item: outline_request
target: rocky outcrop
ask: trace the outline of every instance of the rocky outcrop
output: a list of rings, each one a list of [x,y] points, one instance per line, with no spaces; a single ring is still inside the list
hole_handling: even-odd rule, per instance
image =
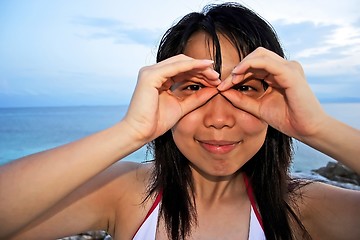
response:
[[[360,186],[360,175],[359,175],[352,170],[340,163],[336,162],[328,162],[327,166],[326,167],[322,167],[313,171],[326,178],[333,181],[344,183],[350,183],[355,185]]]
[[[73,236],[62,238],[57,240],[112,240],[112,237],[109,235],[104,231],[91,231],[89,232],[88,232],[80,234]]]

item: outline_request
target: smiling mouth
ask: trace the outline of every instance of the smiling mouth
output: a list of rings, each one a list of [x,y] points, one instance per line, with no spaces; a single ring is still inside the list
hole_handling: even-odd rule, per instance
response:
[[[225,154],[230,152],[234,149],[235,149],[237,145],[241,143],[243,141],[223,141],[205,140],[197,140],[201,147],[207,151],[214,154]]]

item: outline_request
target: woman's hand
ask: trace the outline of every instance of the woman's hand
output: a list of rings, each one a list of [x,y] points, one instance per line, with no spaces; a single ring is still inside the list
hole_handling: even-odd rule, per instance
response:
[[[202,105],[219,91],[215,88],[220,82],[218,73],[214,71],[212,67],[213,61],[209,60],[199,60],[188,57],[184,55],[177,55],[154,65],[142,68],[139,73],[137,85],[134,93],[127,113],[124,120],[129,126],[129,130],[133,130],[137,138],[145,142],[149,142],[167,131],[182,117],[189,112]],[[180,98],[171,93],[170,88],[174,83],[192,79],[196,79],[214,87],[207,87],[184,99]]]
[[[231,75],[220,84],[218,88],[226,98],[232,102],[235,106],[248,112],[265,121],[271,126],[288,135],[299,139],[316,134],[318,128],[327,117],[306,81],[302,67],[299,63],[285,60],[276,54],[264,48],[258,48],[242,60],[234,69]],[[252,98],[232,89],[233,86],[246,80],[249,76],[259,79],[263,79],[269,86],[263,96],[257,99]]]

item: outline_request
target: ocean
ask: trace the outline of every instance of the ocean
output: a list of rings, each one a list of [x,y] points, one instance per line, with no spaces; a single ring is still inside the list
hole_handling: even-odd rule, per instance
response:
[[[61,145],[83,137],[110,126],[121,120],[127,110],[127,106],[94,106],[90,107],[51,107],[17,108],[0,108],[0,165],[21,157]],[[292,167],[292,171],[296,173],[312,174],[312,170],[324,166],[330,161],[334,160],[323,154],[299,142],[295,142],[294,147],[295,153]],[[360,128],[360,103],[327,103],[322,105],[328,113],[338,119],[356,128]],[[151,155],[147,153],[145,146],[124,159],[139,162],[151,159]],[[342,142],[338,144],[347,144]]]
[[[89,106],[84,107],[44,107],[22,108],[0,108],[0,165],[21,157],[58,146],[81,138],[113,125],[123,117],[127,110],[127,106]],[[146,160],[146,146],[136,152],[126,157],[127,160],[140,162]]]

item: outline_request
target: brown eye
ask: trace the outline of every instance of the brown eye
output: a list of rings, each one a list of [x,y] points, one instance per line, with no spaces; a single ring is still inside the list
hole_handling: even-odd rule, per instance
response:
[[[189,85],[184,88],[184,90],[195,91],[196,91],[200,90],[203,86],[196,84],[191,84],[193,85]]]
[[[182,81],[184,82],[179,82],[179,83],[173,86],[172,91],[175,96],[182,98],[189,96],[195,93],[205,87],[205,86],[197,82],[189,81]]]
[[[232,87],[233,89],[238,91],[252,98],[256,99],[262,96],[264,93],[266,89],[265,89],[263,81],[258,79],[247,79],[247,80]]]
[[[240,86],[235,86],[232,88],[238,91],[244,92],[251,91],[257,91],[257,90],[250,86],[246,85],[238,85]]]

